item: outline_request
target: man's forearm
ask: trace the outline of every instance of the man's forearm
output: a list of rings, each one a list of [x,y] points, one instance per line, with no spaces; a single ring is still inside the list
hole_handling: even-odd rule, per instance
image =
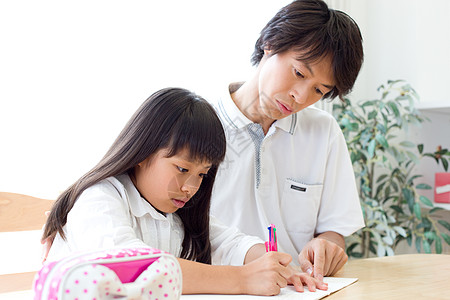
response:
[[[342,235],[332,231],[328,231],[315,236],[318,238],[326,239],[327,240],[331,242],[333,242],[339,246],[343,249],[345,249],[345,241],[343,236]]]

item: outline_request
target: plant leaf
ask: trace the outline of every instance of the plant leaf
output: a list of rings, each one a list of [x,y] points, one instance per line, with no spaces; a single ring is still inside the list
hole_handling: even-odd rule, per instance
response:
[[[431,214],[437,211],[444,210],[443,208],[439,207],[435,207],[431,209],[429,213]]]
[[[375,119],[378,113],[376,110],[371,111],[368,115],[368,119],[370,119],[368,120]]]
[[[436,252],[437,254],[441,254],[442,252],[442,243],[440,238],[438,237],[435,241],[435,246]]]
[[[383,174],[381,175],[377,178],[376,183],[378,183],[387,177],[389,176],[387,174]]]
[[[411,248],[412,241],[412,237],[410,234],[409,237],[408,235],[406,239],[408,244]]]
[[[400,144],[401,146],[411,148],[415,146],[415,144],[409,141],[404,141],[400,142]]]
[[[426,197],[422,195],[419,198],[422,203],[428,206],[433,207],[433,203]]]
[[[419,203],[415,203],[414,206],[414,213],[419,220],[423,219],[422,218],[421,213],[421,208]]]
[[[424,235],[427,239],[431,240],[435,240],[437,237],[436,233],[435,233],[431,231],[428,231],[424,233]]]
[[[441,160],[445,171],[449,170],[448,169],[449,164],[447,159],[443,157],[441,157]]]
[[[351,256],[350,255],[355,247],[358,246],[358,243],[354,242],[356,243],[352,243],[349,247],[348,245],[346,252],[347,250],[347,255]]]
[[[396,103],[392,101],[389,101],[387,104],[391,109],[395,116],[395,117],[399,118],[400,114],[399,110]]]
[[[394,256],[394,252],[392,248],[390,247],[386,247],[387,255],[388,256]]]
[[[396,231],[402,236],[406,238],[407,236],[406,232],[403,227],[399,226],[395,226],[393,227],[395,231]]]
[[[421,252],[422,238],[420,237],[416,237],[415,242],[416,249],[419,254]]]
[[[429,185],[424,183],[423,183],[419,184],[415,187],[418,189],[420,189],[429,190],[433,188]]]
[[[412,191],[406,188],[402,188],[402,193],[408,204],[409,209],[411,213],[414,213],[414,197]]]
[[[423,244],[423,248],[425,253],[431,253],[431,248],[429,243],[425,238],[422,243]]]
[[[450,223],[444,220],[438,220],[437,222],[447,229],[449,232],[450,230]]]
[[[378,142],[385,148],[389,148],[389,145],[386,139],[382,134],[378,133],[375,137]]]
[[[394,241],[393,240],[390,236],[386,236],[382,238],[383,242],[388,245],[392,245]]]
[[[441,236],[445,241],[449,246],[450,244],[450,236],[445,233],[440,233]]]
[[[371,253],[376,254],[376,250],[374,245],[375,243],[371,241],[370,246],[369,244],[369,249]]]
[[[402,208],[400,206],[396,205],[391,205],[390,208],[391,208],[396,212],[400,214],[404,214],[404,212]]]
[[[423,144],[418,144],[420,145],[417,145],[418,150],[421,155],[423,152],[423,148],[424,148]]]
[[[409,151],[405,151],[406,155],[416,164],[420,163],[419,162],[419,158],[413,153]]]
[[[377,255],[378,257],[382,257],[385,256],[386,252],[386,250],[384,246],[380,243],[378,243],[377,251]]]
[[[411,184],[414,180],[418,178],[423,177],[423,175],[416,175],[412,176],[411,178],[409,178],[407,182],[409,183],[407,184]]]

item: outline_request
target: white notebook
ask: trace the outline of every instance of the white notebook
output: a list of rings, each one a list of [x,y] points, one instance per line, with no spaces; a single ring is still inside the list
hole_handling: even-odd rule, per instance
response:
[[[316,290],[316,292],[310,292],[305,286],[305,291],[302,293],[296,292],[293,286],[288,286],[282,289],[280,294],[276,296],[269,297],[263,296],[241,295],[182,295],[180,299],[185,300],[229,300],[227,299],[238,300],[243,299],[247,300],[271,299],[269,300],[288,299],[311,300],[320,299],[345,287],[353,283],[359,279],[357,278],[347,278],[329,277],[325,277],[324,282],[328,283],[328,291]]]

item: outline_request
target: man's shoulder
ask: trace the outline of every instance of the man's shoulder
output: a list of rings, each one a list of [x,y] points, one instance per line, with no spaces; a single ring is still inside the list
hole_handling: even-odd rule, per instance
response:
[[[328,112],[312,105],[298,112],[298,114],[302,114],[314,117],[317,117],[327,119],[334,119],[332,115]]]
[[[323,133],[327,135],[331,132],[335,133],[340,130],[340,128],[335,118],[329,113],[319,108],[310,106],[298,112],[294,117],[295,125],[294,124],[296,134],[308,133]]]
[[[310,106],[302,110],[297,113],[297,117],[300,121],[307,122],[314,121],[314,123],[319,123],[334,124],[332,125],[337,124],[337,122],[335,118],[328,112],[321,109],[313,106]]]

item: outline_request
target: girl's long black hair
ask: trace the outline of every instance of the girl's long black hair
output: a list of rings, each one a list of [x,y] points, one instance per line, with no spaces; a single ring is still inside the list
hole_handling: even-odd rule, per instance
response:
[[[220,121],[211,105],[201,97],[187,90],[179,88],[167,88],[159,91],[150,96],[140,107],[131,118],[105,155],[96,166],[84,175],[60,195],[54,205],[48,218],[44,229],[43,238],[53,238],[58,233],[65,239],[63,228],[67,221],[67,216],[77,199],[84,190],[106,178],[133,171],[135,166],[161,149],[165,148],[169,150],[168,157],[172,156],[186,148],[193,160],[203,161],[213,164],[208,173],[204,178],[198,190],[186,207],[179,209],[175,212],[181,218],[184,228],[184,238],[180,257],[205,263],[211,263],[211,249],[209,237],[209,218],[211,193],[218,166],[225,156],[226,144],[224,131]]]

